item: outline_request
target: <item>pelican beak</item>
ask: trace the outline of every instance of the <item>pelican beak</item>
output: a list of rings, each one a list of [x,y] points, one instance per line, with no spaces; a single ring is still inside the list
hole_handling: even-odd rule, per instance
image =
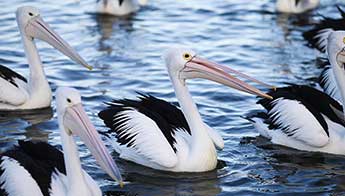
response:
[[[69,57],[69,58],[77,63],[82,65],[90,70],[92,70],[92,66],[88,65],[84,59],[65,41],[56,33],[50,28],[48,24],[44,22],[42,18],[40,16],[36,16],[29,21],[25,28],[25,33],[33,38],[37,38],[42,40],[48,43],[62,53]]]
[[[341,51],[336,54],[336,63],[331,63],[333,72],[338,88],[339,92],[341,96],[343,105],[345,104],[345,79],[344,75],[345,67],[345,49],[344,47]],[[340,119],[345,119],[344,116],[345,114],[343,114],[343,118]],[[336,65],[337,63],[337,67]]]
[[[93,125],[90,121],[88,117],[81,104],[81,103],[73,105],[67,108],[63,118],[65,128],[71,132],[69,133],[79,136],[88,148],[101,167],[111,178],[115,180],[119,183],[122,188],[123,185],[123,181],[119,170],[115,162],[109,153],[107,149],[102,141],[100,136]]]
[[[244,74],[234,70],[228,67],[211,62],[205,59],[200,58],[195,56],[190,61],[186,63],[184,68],[180,76],[182,79],[197,78],[202,78],[211,80],[216,82],[233,88],[241,91],[260,96],[265,98],[272,99],[272,97],[263,92],[256,88],[248,84],[229,74],[228,71],[239,76],[247,79],[257,83],[264,86],[275,89],[275,87],[269,85],[264,83]]]

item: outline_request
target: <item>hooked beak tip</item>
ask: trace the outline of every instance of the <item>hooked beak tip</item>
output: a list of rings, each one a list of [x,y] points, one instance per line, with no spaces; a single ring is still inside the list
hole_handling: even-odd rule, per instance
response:
[[[91,71],[93,68],[92,66],[88,65],[84,66]]]
[[[264,96],[268,99],[273,100],[273,97],[268,95]]]
[[[121,181],[119,183],[120,188],[123,188],[124,187],[124,183],[125,182]]]

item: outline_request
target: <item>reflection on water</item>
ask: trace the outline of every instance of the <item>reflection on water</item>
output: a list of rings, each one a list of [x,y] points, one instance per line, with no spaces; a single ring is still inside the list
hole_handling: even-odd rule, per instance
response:
[[[132,195],[144,195],[157,196],[164,195],[168,196],[183,195],[216,195],[221,192],[220,183],[220,177],[225,175],[225,171],[221,169],[217,171],[213,171],[201,173],[181,173],[163,172],[150,169],[144,167],[133,163],[121,160],[117,160],[120,166],[124,172],[124,177],[126,182],[133,182],[126,185],[124,189],[127,194]],[[119,192],[115,192],[108,195],[115,195]]]
[[[343,193],[343,184],[345,181],[345,157],[343,156],[328,154],[324,153],[300,151],[282,146],[274,145],[265,138],[260,136],[258,137],[243,137],[241,143],[247,145],[252,144],[259,148],[263,149],[265,152],[265,159],[271,168],[264,168],[264,172],[259,170],[256,172],[251,173],[251,177],[263,180],[263,182],[267,182],[269,180],[279,185],[286,186],[295,191],[299,189],[302,193],[305,187],[305,186],[310,187],[309,193],[318,194],[326,192],[333,192],[333,188]],[[267,175],[261,176],[265,173],[270,173],[269,178]],[[288,189],[286,193],[290,193]],[[280,191],[278,188],[276,191]]]
[[[95,69],[90,72],[68,60],[49,46],[38,41],[40,53],[48,79],[53,89],[59,86],[73,86],[81,92],[85,109],[98,130],[106,129],[96,114],[106,106],[102,102],[117,98],[135,98],[135,91],[149,93],[172,102],[176,101],[161,55],[171,45],[180,44],[191,47],[197,51],[201,56],[241,71],[273,85],[280,86],[287,82],[302,84],[314,83],[321,70],[314,51],[306,47],[301,35],[302,31],[308,29],[313,22],[320,18],[317,14],[339,16],[334,5],[342,2],[325,0],[323,5],[317,11],[297,16],[274,13],[274,1],[232,0],[194,0],[182,1],[168,0],[150,1],[149,5],[136,14],[122,18],[91,14],[95,6],[95,0],[76,1],[72,0],[60,1],[36,0],[29,3],[40,8],[44,19],[85,58]],[[240,117],[251,111],[261,108],[255,104],[257,98],[204,80],[196,80],[189,83],[189,88],[204,120],[224,137],[225,147],[217,156],[226,163],[215,171],[197,174],[191,173],[176,174],[156,171],[121,160],[114,154],[126,181],[125,189],[121,189],[106,175],[100,170],[95,161],[82,143],[78,143],[83,166],[98,182],[107,195],[134,195],[138,196],[173,195],[179,196],[242,195],[290,195],[345,195],[344,172],[344,157],[317,153],[302,152],[270,144],[258,135],[250,123]],[[15,144],[18,139],[31,139],[47,141],[56,146],[61,144],[56,116],[52,119],[53,111],[49,110],[34,113],[0,114],[0,151],[4,151]],[[0,9],[0,62],[27,76],[28,71],[22,45],[16,24],[14,12],[17,6],[28,4],[26,0],[15,0],[11,1],[0,1],[0,5],[5,9]]]
[[[106,52],[109,54],[113,51],[112,50],[111,44],[106,43],[108,39],[112,36],[114,32],[112,31],[121,30],[119,29],[129,32],[133,29],[132,28],[133,22],[132,24],[133,15],[126,16],[120,17],[116,17],[111,15],[101,14],[95,14],[93,15],[97,23],[97,29],[99,32],[101,36],[99,40],[99,51]]]
[[[313,16],[316,16],[312,13],[314,12],[309,12],[305,13],[296,15],[286,14],[278,14],[276,20],[277,24],[281,29],[283,32],[285,40],[288,41],[290,37],[292,32],[297,28],[302,27],[303,30],[303,27],[313,24],[315,21],[313,20]]]
[[[49,106],[49,108],[27,111],[12,111],[0,112],[0,121],[1,125],[0,132],[0,139],[3,143],[1,144],[8,144],[0,148],[0,152],[4,151],[14,145],[18,139],[25,140],[35,140],[44,141],[48,142],[49,136],[49,130],[45,130],[41,128],[39,124],[45,122],[49,120],[53,117],[53,110]],[[13,141],[8,141],[10,137]]]
[[[34,110],[16,111],[0,111],[0,123],[9,122],[17,119],[21,119],[33,125],[38,124],[42,122],[46,121],[52,118],[53,116],[53,111],[51,107],[47,108]]]

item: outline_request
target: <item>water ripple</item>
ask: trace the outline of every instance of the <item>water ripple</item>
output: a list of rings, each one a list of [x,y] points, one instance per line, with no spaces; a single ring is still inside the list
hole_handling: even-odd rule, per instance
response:
[[[195,0],[183,1],[175,1],[169,0],[153,1],[138,13],[128,17],[107,17],[94,14],[95,0],[71,0],[61,1],[39,0],[29,3],[25,0],[1,1],[0,6],[7,8],[0,10],[0,62],[28,76],[28,68],[15,20],[14,12],[19,5],[33,5],[40,8],[44,19],[84,57],[95,69],[91,72],[73,63],[47,44],[38,41],[38,46],[48,79],[53,89],[59,86],[73,86],[82,92],[85,108],[98,130],[106,129],[96,114],[104,107],[103,102],[116,98],[135,98],[135,92],[149,93],[175,103],[176,99],[161,56],[168,46],[182,44],[193,48],[202,56],[244,72],[268,83],[279,86],[288,81],[306,84],[313,83],[320,72],[316,65],[315,51],[306,47],[301,35],[302,31],[309,28],[309,24],[321,17],[311,14],[298,17],[274,14],[274,1]],[[193,80],[188,83],[191,92],[205,122],[220,132],[225,141],[225,149],[219,153],[219,159],[226,163],[215,171],[198,174],[176,174],[156,171],[121,160],[114,154],[128,183],[122,191],[100,170],[84,145],[78,142],[84,167],[99,183],[108,195],[189,195],[284,195],[288,194],[301,195],[328,195],[332,193],[339,195],[345,194],[344,157],[317,153],[305,153],[273,145],[258,135],[250,124],[240,117],[251,111],[261,108],[255,104],[256,98],[205,80]],[[38,116],[29,114],[25,117],[0,115],[0,151],[5,150],[12,146],[17,139],[32,139],[48,141],[55,145],[60,146],[59,132],[55,115],[51,118],[55,109],[53,105],[53,109]],[[317,12],[326,15],[337,16],[334,5],[341,1],[325,1]]]

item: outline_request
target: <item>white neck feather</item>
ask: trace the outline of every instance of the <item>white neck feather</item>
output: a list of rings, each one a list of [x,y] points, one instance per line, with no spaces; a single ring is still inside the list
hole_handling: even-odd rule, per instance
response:
[[[139,5],[139,3],[135,0],[124,0],[120,7],[119,2],[118,0],[114,0],[110,2],[108,2],[105,6],[104,4],[101,0],[99,4],[98,5],[98,9],[97,7],[98,12],[106,14],[121,15],[126,15],[136,11],[140,8]]]
[[[29,81],[28,79],[30,99],[46,100],[49,101],[49,105],[50,105],[51,99],[51,90],[45,75],[43,68],[34,40],[31,39],[25,35],[22,35],[22,39],[25,51],[26,57],[27,57],[30,71]]]
[[[319,0],[301,0],[296,6],[296,0],[277,0],[276,7],[279,12],[292,13],[300,13],[308,10],[313,9],[319,5]]]
[[[62,117],[59,117],[59,125],[62,144],[63,151],[64,155],[64,159],[66,170],[66,175],[68,183],[67,184],[68,186],[66,192],[72,193],[75,192],[82,193],[84,189],[88,192],[89,192],[87,187],[88,187],[87,183],[85,179],[83,170],[80,162],[78,149],[73,137],[72,136],[67,134],[64,127]]]
[[[205,153],[208,151],[212,152],[216,150],[215,149],[210,137],[209,136],[205,126],[199,113],[196,105],[192,99],[187,87],[183,84],[181,82],[178,78],[171,77],[172,82],[175,90],[176,95],[183,113],[191,130],[192,139],[191,143],[192,147],[191,150],[192,150],[191,154],[195,154]]]

